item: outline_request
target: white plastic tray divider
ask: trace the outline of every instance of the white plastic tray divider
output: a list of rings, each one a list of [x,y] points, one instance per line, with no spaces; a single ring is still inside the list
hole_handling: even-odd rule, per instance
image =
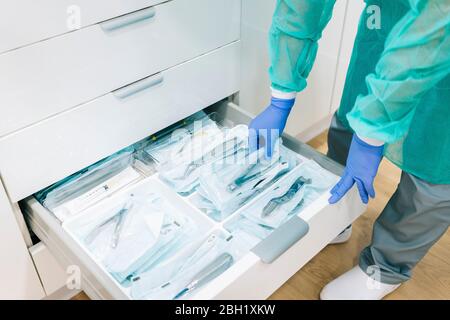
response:
[[[226,228],[227,224],[235,219],[239,218],[241,212],[252,206],[255,202],[291,176],[294,170],[304,165],[307,159],[297,154],[294,154],[299,158],[300,163],[273,185],[259,194],[224,220],[219,222],[214,220],[192,204],[190,199],[193,195],[186,197],[181,196],[159,179],[158,174],[154,174],[122,189],[116,192],[77,215],[65,221],[62,225],[63,229],[71,236],[80,248],[86,252],[91,259],[97,263],[108,276],[127,296],[131,298],[130,288],[125,288],[117,282],[101,263],[93,255],[84,245],[72,229],[87,216],[97,209],[103,212],[108,212],[104,206],[114,206],[114,201],[127,194],[135,192],[142,188],[149,192],[153,191],[169,201],[175,208],[191,217],[196,224],[200,227],[199,230],[205,236],[196,242],[199,243],[205,239],[211,234],[217,232],[222,234],[227,238],[232,235]],[[223,290],[227,284],[232,282],[243,274],[253,265],[259,261],[258,257],[250,251],[235,262],[228,270],[196,292],[192,294],[191,299],[206,299],[215,296]],[[301,211],[298,215],[302,218],[307,221],[317,212],[327,205],[328,192],[326,192]],[[172,258],[184,254],[188,250],[193,250],[193,246],[189,246],[175,254]]]
[[[96,211],[100,212],[106,217],[111,214],[109,207],[113,208],[117,206],[117,200],[121,199],[128,194],[139,192],[139,189],[145,189],[146,192],[154,192],[169,201],[170,205],[177,209],[180,213],[187,214],[199,228],[199,232],[205,235],[204,239],[218,228],[215,225],[209,218],[194,208],[181,197],[167,186],[154,177],[149,177],[127,188],[122,189],[114,194],[90,207],[78,215],[74,216],[62,223],[62,227],[70,236],[80,248],[88,254],[89,258],[96,262],[100,267],[121,291],[131,298],[130,292],[130,288],[123,287],[106,269],[102,263],[88,250],[80,238],[76,231],[78,226],[88,219],[95,221],[101,220],[95,213]],[[220,229],[221,231],[229,235],[228,231]],[[176,254],[182,254],[182,250]]]

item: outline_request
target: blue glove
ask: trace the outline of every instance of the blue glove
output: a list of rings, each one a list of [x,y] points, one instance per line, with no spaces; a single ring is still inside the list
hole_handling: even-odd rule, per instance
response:
[[[354,133],[345,169],[343,176],[337,184],[331,191],[332,196],[330,197],[329,202],[331,204],[338,202],[352,187],[356,183],[362,202],[368,204],[369,196],[374,199],[375,195],[373,184],[379,165],[383,157],[384,146],[373,146],[363,141]]]
[[[249,127],[249,148],[251,153],[263,146],[266,146],[266,155],[268,158],[272,157],[274,146],[284,129],[290,112],[295,102],[295,99],[281,99],[272,97],[270,105],[261,113],[250,122]]]

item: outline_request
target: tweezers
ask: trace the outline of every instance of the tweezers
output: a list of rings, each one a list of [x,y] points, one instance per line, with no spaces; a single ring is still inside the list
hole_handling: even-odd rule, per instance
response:
[[[114,248],[117,246],[120,236],[121,231],[125,220],[124,217],[127,212],[131,209],[132,205],[127,202],[122,209],[121,209],[115,214],[106,220],[90,232],[85,238],[85,243],[88,244],[92,243],[102,230],[111,223],[117,219],[115,229],[112,236],[112,240],[111,247]]]
[[[125,219],[126,214],[129,212],[133,205],[132,203],[128,202],[127,202],[121,210],[116,214],[117,220],[114,232],[112,237],[112,241],[111,246],[114,250],[116,248],[119,242]]]

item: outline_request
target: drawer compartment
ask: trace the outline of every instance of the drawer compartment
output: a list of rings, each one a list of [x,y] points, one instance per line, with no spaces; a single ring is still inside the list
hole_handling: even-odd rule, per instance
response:
[[[163,2],[165,0],[134,0],[130,1],[114,0],[99,0],[95,1],[87,0],[43,0],[38,2],[31,0],[18,0],[14,1],[3,1],[0,5],[0,44],[0,53],[59,35],[131,12]]]
[[[0,139],[0,165],[3,182],[12,200],[17,201],[121,149],[238,91],[239,87],[239,41],[205,55],[134,83],[52,118]],[[26,146],[26,148],[17,148],[17,146]]]
[[[0,55],[0,92],[3,107],[0,116],[0,136],[4,135],[101,96],[119,88],[223,46],[239,39],[240,0],[173,0],[122,16],[16,50],[10,51]]]
[[[33,230],[65,266],[71,264],[79,266],[83,275],[82,288],[93,298],[104,298],[127,299],[139,297],[134,281],[131,287],[119,284],[102,263],[86,247],[80,240],[82,234],[89,234],[89,230],[83,228],[86,221],[91,221],[107,211],[107,207],[114,207],[116,201],[131,194],[139,194],[141,190],[149,190],[159,193],[181,212],[192,219],[198,227],[199,246],[212,236],[221,238],[231,244],[226,248],[237,248],[233,253],[233,263],[206,284],[182,298],[195,299],[265,299],[272,293],[333,239],[340,232],[366,209],[359,199],[356,188],[352,189],[338,204],[332,206],[327,203],[328,192],[324,192],[287,221],[277,228],[267,237],[251,248],[231,242],[235,239],[229,226],[242,210],[251,210],[255,202],[251,203],[231,215],[229,219],[219,222],[213,220],[193,206],[188,197],[182,197],[157,177],[153,176],[140,182],[85,211],[73,219],[61,223],[33,197],[26,199],[22,205]],[[342,168],[324,156],[289,137],[285,137],[286,144],[303,159],[307,158],[315,160],[326,170],[340,175]],[[248,122],[249,117],[234,105],[222,103],[214,106],[209,111],[216,111],[217,119],[234,125]],[[179,257],[188,256],[193,248],[187,247],[179,251]],[[134,280],[138,282],[143,280],[139,277]],[[169,297],[175,297],[172,292]]]

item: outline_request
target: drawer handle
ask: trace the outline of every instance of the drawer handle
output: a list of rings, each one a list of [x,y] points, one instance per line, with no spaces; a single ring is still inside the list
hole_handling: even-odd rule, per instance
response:
[[[126,86],[113,91],[112,92],[117,98],[124,99],[135,94],[147,89],[151,88],[163,83],[164,79],[163,74],[159,73],[137,81]]]
[[[259,257],[263,263],[270,264],[306,235],[309,230],[309,224],[298,216],[294,216],[275,230],[266,238],[254,247],[251,251]]]
[[[153,19],[157,15],[154,7],[144,9],[121,16],[100,23],[101,28],[105,31],[113,31],[117,29],[125,27],[130,25],[136,23],[146,20]]]

